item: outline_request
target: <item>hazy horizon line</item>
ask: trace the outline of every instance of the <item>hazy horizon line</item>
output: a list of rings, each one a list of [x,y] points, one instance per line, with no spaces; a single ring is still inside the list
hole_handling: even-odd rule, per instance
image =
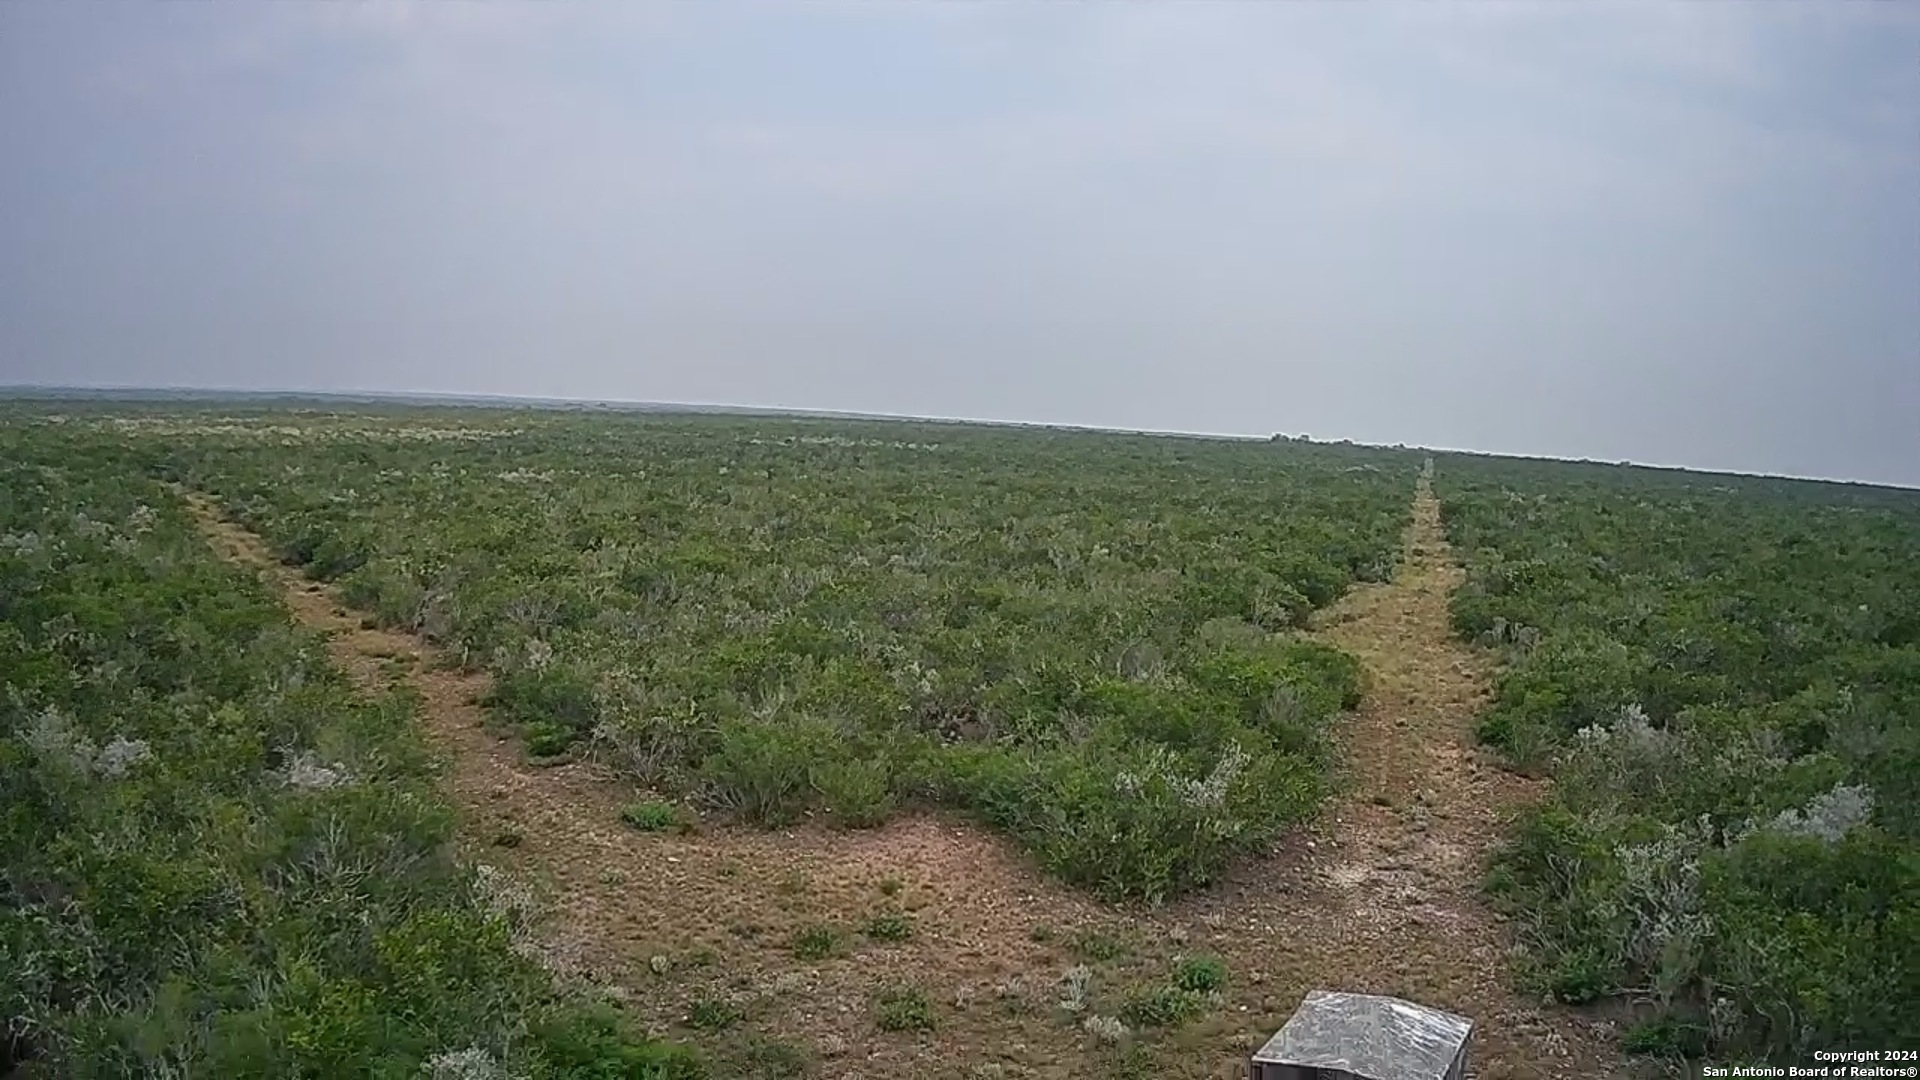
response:
[[[739,403],[476,393],[436,390],[318,389],[291,387],[268,389],[194,385],[84,384],[0,384],[0,400],[61,400],[34,394],[91,394],[94,400],[152,401],[137,395],[168,394],[214,401],[224,398],[312,398],[345,400],[439,401],[446,408],[479,407],[476,403],[495,402],[529,405],[604,406],[665,413],[692,413],[945,424],[1265,443],[1279,439],[1319,444],[1546,462],[1635,468],[1700,475],[1829,484],[1920,493],[1920,485],[1842,477],[1741,471],[1647,461],[1566,457],[1537,453],[1377,442],[1294,433],[1207,432],[1165,428],[1139,428],[1033,420],[871,412]]]

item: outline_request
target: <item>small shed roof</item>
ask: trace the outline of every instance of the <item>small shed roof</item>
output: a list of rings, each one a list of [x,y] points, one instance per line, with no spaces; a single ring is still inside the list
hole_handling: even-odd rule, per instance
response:
[[[1337,1070],[1368,1080],[1446,1080],[1462,1057],[1473,1025],[1466,1018],[1391,997],[1315,990],[1309,992],[1292,1017],[1253,1057],[1253,1062]]]

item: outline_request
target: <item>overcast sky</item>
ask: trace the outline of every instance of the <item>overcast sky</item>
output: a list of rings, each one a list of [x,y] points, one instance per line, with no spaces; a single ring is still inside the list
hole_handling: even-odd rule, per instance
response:
[[[413,390],[768,405],[1262,435],[1272,433],[1920,484],[1920,3],[1050,3],[875,2],[608,4],[48,3],[0,3],[0,383]]]

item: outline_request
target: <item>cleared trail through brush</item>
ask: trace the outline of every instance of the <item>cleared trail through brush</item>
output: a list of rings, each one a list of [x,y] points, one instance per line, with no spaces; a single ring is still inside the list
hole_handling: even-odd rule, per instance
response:
[[[1000,1066],[1003,1077],[1082,1077],[1096,1059],[1083,1032],[1050,1016],[1053,982],[1075,959],[1067,946],[1081,931],[1122,929],[1140,971],[1192,951],[1220,955],[1231,973],[1223,1008],[1163,1038],[1154,1076],[1238,1078],[1248,1052],[1280,1025],[1310,988],[1390,993],[1469,1016],[1476,1022],[1471,1075],[1489,1080],[1573,1080],[1626,1075],[1599,1026],[1512,993],[1506,928],[1485,908],[1478,882],[1510,814],[1541,794],[1538,785],[1502,770],[1473,744],[1473,722],[1488,698],[1495,660],[1452,634],[1447,600],[1464,577],[1447,544],[1428,475],[1421,476],[1401,561],[1391,582],[1359,585],[1316,619],[1310,635],[1355,654],[1368,672],[1367,697],[1339,730],[1346,786],[1314,822],[1265,857],[1246,861],[1216,887],[1158,909],[1113,909],[1044,877],[1008,840],[946,815],[911,815],[869,831],[704,829],[692,835],[634,832],[618,820],[632,785],[591,762],[539,767],[483,723],[487,675],[457,670],[419,636],[376,628],[196,492],[182,493],[216,551],[263,574],[302,624],[323,634],[338,665],[367,693],[410,687],[429,739],[447,763],[447,782],[470,854],[537,883],[549,899],[548,964],[563,976],[609,988],[659,1032],[682,1020],[691,1001],[737,1000],[757,1033],[806,1042],[823,1077],[966,1076],[973,1066]],[[825,923],[846,926],[884,907],[905,906],[918,927],[912,941],[799,964],[785,947],[792,934]],[[919,983],[944,1010],[938,1031],[907,1039],[874,1031],[868,1012],[874,988],[896,979]],[[1025,1013],[1003,1006],[1012,985],[1031,989],[1040,1007]]]
[[[1324,988],[1390,994],[1464,1014],[1475,1021],[1472,1075],[1489,1078],[1583,1078],[1625,1075],[1601,1025],[1518,997],[1512,989],[1508,930],[1486,906],[1480,887],[1487,859],[1500,843],[1511,815],[1543,794],[1543,785],[1501,769],[1492,754],[1476,745],[1474,726],[1490,697],[1496,658],[1461,641],[1452,630],[1448,601],[1466,577],[1446,539],[1428,465],[1417,482],[1402,558],[1390,582],[1358,585],[1315,619],[1311,635],[1357,656],[1368,676],[1361,707],[1343,720],[1339,737],[1346,786],[1292,853],[1299,865],[1253,864],[1237,887],[1198,904],[1272,940],[1271,966],[1291,962],[1312,972],[1311,983]]]

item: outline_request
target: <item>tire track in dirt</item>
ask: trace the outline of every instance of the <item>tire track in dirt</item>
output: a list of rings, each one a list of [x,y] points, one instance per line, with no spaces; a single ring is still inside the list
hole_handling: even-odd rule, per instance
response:
[[[1366,698],[1342,723],[1340,735],[1345,787],[1306,836],[1285,844],[1291,855],[1245,866],[1228,888],[1193,901],[1199,918],[1223,919],[1276,942],[1265,954],[1264,966],[1310,975],[1309,987],[1389,994],[1459,1013],[1475,1020],[1471,1075],[1494,1080],[1572,1079],[1624,1075],[1604,1028],[1580,1017],[1521,999],[1511,989],[1509,933],[1483,902],[1480,887],[1486,860],[1499,844],[1512,814],[1544,793],[1539,783],[1509,773],[1475,743],[1474,723],[1490,699],[1494,658],[1460,641],[1451,629],[1449,599],[1465,577],[1446,540],[1428,463],[1418,482],[1402,558],[1390,583],[1358,585],[1315,619],[1312,636],[1356,655],[1367,673]],[[1261,964],[1259,953],[1246,947],[1241,960]]]
[[[1472,1075],[1490,1080],[1570,1080],[1618,1075],[1596,1029],[1517,999],[1508,988],[1505,933],[1477,897],[1480,866],[1510,812],[1538,794],[1531,784],[1500,770],[1473,749],[1471,725],[1486,698],[1492,660],[1454,639],[1446,600],[1464,574],[1451,560],[1427,478],[1421,479],[1402,563],[1391,583],[1358,586],[1319,619],[1313,635],[1355,653],[1369,672],[1367,700],[1342,722],[1349,786],[1313,826],[1236,869],[1221,886],[1155,911],[1102,905],[1044,875],[1006,839],[950,817],[916,814],[871,831],[703,829],[692,835],[633,832],[617,819],[632,784],[590,762],[539,768],[483,723],[487,675],[457,670],[418,636],[369,627],[325,587],[280,564],[261,541],[201,493],[181,492],[212,545],[229,560],[258,569],[302,624],[324,634],[336,663],[367,693],[405,684],[419,694],[421,723],[447,766],[446,783],[469,855],[537,884],[550,904],[545,948],[557,973],[620,997],[657,1032],[682,1034],[693,1001],[722,1000],[742,1010],[752,1031],[807,1044],[823,1077],[1080,1077],[1108,1061],[1078,1029],[1050,1015],[1059,973],[1077,961],[1066,945],[1081,930],[1117,932],[1133,943],[1130,977],[1143,982],[1187,950],[1220,954],[1233,974],[1224,1009],[1167,1037],[1148,1076],[1237,1078],[1247,1056],[1314,987],[1395,994],[1472,1016],[1477,1024]],[[913,914],[916,934],[902,944],[865,944],[819,961],[799,962],[785,948],[794,931],[827,922],[848,930],[866,916],[898,907]],[[923,986],[942,1017],[938,1032],[918,1036],[877,1032],[869,1015],[872,992],[895,979]],[[1095,981],[1122,977],[1099,967]]]

